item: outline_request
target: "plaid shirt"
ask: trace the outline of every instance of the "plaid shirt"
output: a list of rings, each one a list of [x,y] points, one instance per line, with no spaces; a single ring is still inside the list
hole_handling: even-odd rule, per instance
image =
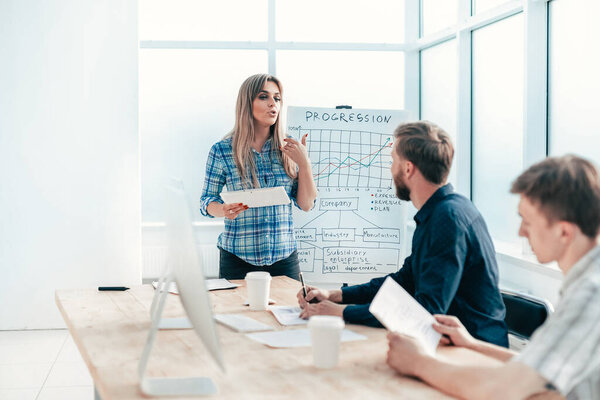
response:
[[[251,264],[259,266],[270,265],[289,256],[296,248],[292,217],[292,207],[290,203],[285,205],[251,208],[241,213],[233,220],[225,218],[225,229],[218,239],[218,246]],[[220,194],[225,184],[228,191],[243,190],[242,181],[234,161],[231,138],[227,138],[213,145],[208,156],[204,186],[201,197],[200,208],[202,215],[212,217],[207,211],[208,205],[212,202],[224,203]],[[297,180],[292,179],[287,175],[283,166],[276,154],[271,151],[272,139],[268,139],[264,145],[260,153],[252,149],[256,167],[258,180],[261,187],[270,187],[283,186],[291,199],[298,208],[296,200],[297,190]]]

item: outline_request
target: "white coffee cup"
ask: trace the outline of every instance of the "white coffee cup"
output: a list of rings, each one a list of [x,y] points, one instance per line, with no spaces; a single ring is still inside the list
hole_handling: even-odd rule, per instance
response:
[[[313,316],[309,318],[308,326],[310,330],[314,364],[318,368],[334,368],[338,363],[340,342],[342,332],[345,325],[343,319],[337,316]]]
[[[266,310],[268,302],[270,291],[271,276],[268,272],[260,271],[248,272],[245,278],[246,282],[248,299],[249,306],[251,310]]]

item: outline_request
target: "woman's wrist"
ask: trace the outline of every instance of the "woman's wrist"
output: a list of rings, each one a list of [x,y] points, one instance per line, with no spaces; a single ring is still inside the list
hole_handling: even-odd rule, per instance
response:
[[[298,163],[297,163],[299,170],[304,170],[310,173],[312,173],[310,159],[306,158],[304,160]]]
[[[223,217],[224,215],[223,208],[223,204],[218,202],[212,202],[208,204],[207,209],[208,214],[209,214],[214,217]]]

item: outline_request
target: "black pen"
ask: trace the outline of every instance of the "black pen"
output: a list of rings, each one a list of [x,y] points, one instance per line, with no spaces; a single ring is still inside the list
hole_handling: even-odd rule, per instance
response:
[[[304,281],[302,272],[299,272],[299,275],[302,286],[303,294],[305,299],[306,299],[307,293]]]
[[[302,272],[299,272],[299,275],[302,286],[303,294],[306,301],[306,299],[307,294],[306,287],[304,281]],[[311,303],[315,303],[319,301],[315,298],[314,298],[307,302]]]
[[[106,287],[98,287],[98,291],[124,291],[130,289],[127,287],[116,287],[108,286]]]

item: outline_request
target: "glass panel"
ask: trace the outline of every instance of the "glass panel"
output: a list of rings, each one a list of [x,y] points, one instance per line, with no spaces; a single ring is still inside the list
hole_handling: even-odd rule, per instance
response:
[[[164,184],[169,177],[178,177],[183,179],[195,219],[203,218],[198,211],[199,198],[203,186],[206,161],[210,147],[233,128],[237,93],[241,84],[249,75],[267,71],[267,51],[205,50],[173,50],[141,49],[140,54],[139,80],[140,88],[140,121],[142,165],[142,218],[144,222],[163,221],[162,196]]]
[[[559,155],[574,153],[600,164],[600,134],[597,118],[600,113],[600,102],[597,97],[600,92],[600,52],[598,48],[598,39],[600,35],[600,26],[597,21],[597,17],[600,13],[600,3],[596,0],[581,0],[579,1],[555,1],[550,3],[549,36],[549,123],[550,155]]]
[[[404,0],[372,0],[368,2],[361,0],[305,0],[301,1],[279,0],[276,3],[276,37],[278,41],[323,42],[400,43],[404,41]]]
[[[187,40],[210,41],[266,41],[268,34],[268,13],[267,0],[223,0],[210,2],[193,0],[140,0],[139,5],[139,34],[140,40]]]
[[[359,52],[337,51],[333,52],[315,51],[279,51],[277,57],[277,70],[285,90],[288,105],[323,107],[334,107],[341,104],[346,104],[358,108],[403,109],[404,103],[404,54],[399,52]]]
[[[455,146],[454,164],[456,162],[458,149],[456,145],[457,107],[457,65],[458,61],[456,40],[450,40],[434,47],[421,51],[421,119],[428,120],[442,127],[451,137]],[[456,170],[453,166],[450,173],[449,180],[456,188]]]
[[[422,0],[422,11],[423,15],[422,20],[422,36],[424,36],[441,30],[448,27],[455,25],[457,22],[458,4],[458,0]]]
[[[473,3],[473,15],[478,14],[498,6],[510,0],[474,0]]]
[[[522,170],[523,130],[524,29],[522,13],[473,32],[472,123],[473,134],[472,157],[473,162],[472,169],[473,200],[483,215],[494,238],[516,244],[520,243],[517,235],[519,223],[517,211],[518,197],[509,193],[510,185]]]

